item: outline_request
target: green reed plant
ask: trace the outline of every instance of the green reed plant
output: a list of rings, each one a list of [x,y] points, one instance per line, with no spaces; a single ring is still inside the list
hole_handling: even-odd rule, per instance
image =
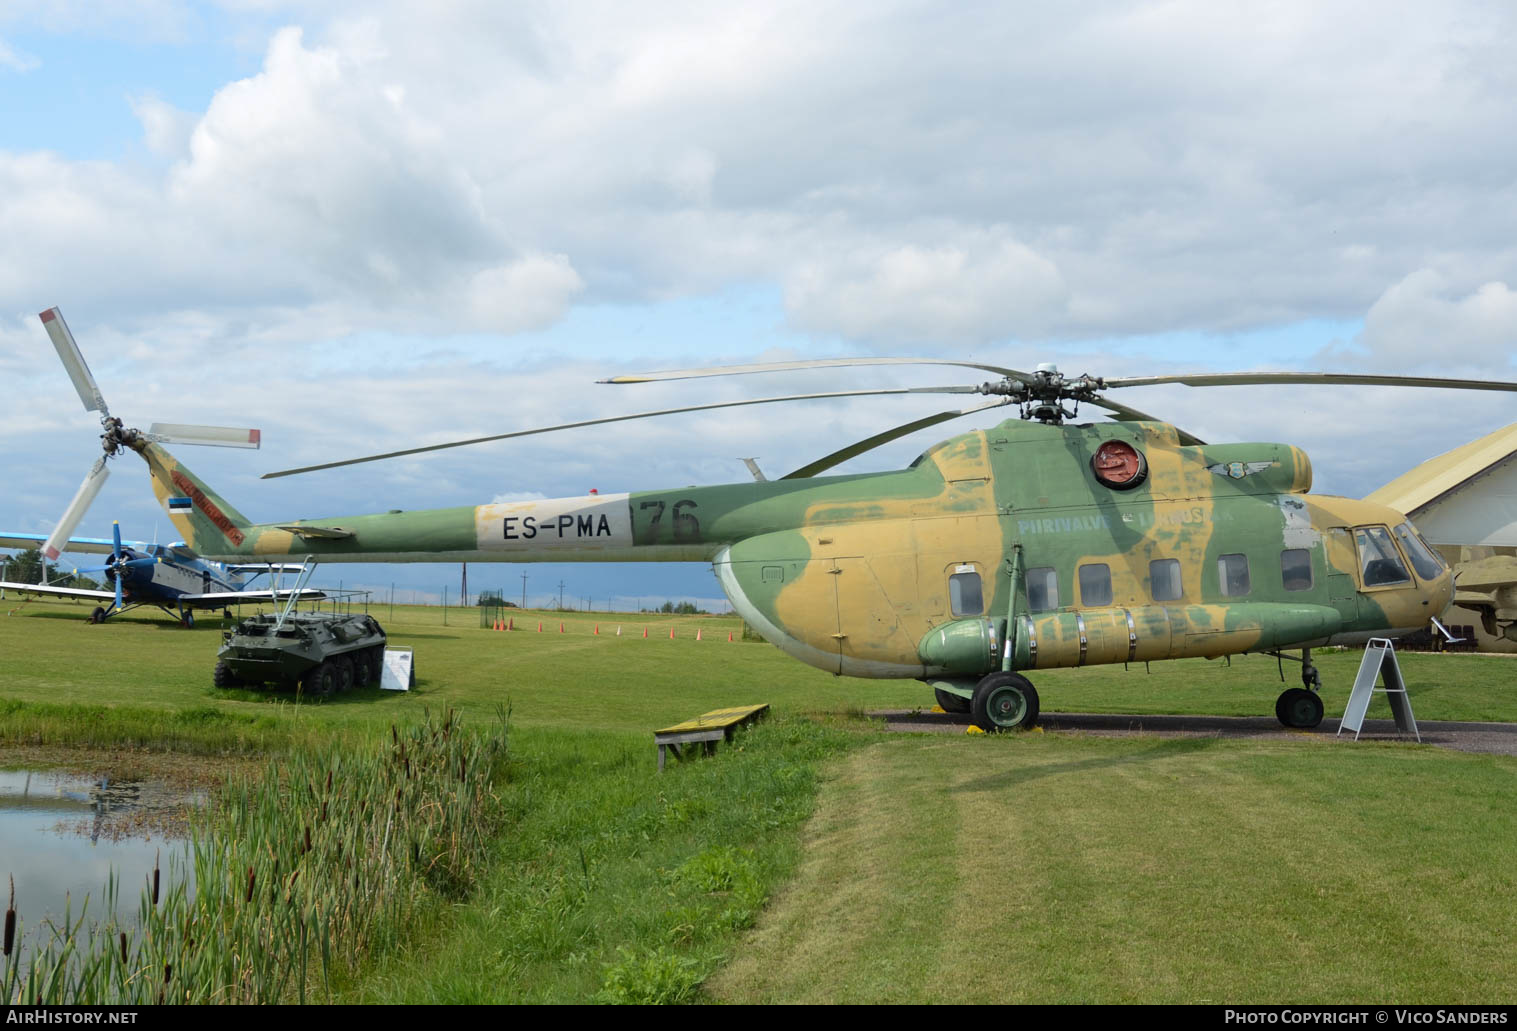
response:
[[[301,750],[267,766],[260,776],[229,782],[218,807],[192,831],[186,870],[171,856],[167,890],[157,865],[143,890],[136,927],[121,926],[114,917],[119,885],[114,875],[104,888],[104,919],[94,923],[66,908],[61,922],[47,922],[27,949],[10,947],[22,934],[7,935],[0,977],[0,1000],[35,1004],[270,1003],[305,1000],[312,988],[330,990],[333,977],[354,969],[368,951],[394,943],[418,905],[430,897],[460,898],[474,882],[487,844],[505,816],[493,783],[506,758],[507,712],[490,732],[466,731],[452,711],[404,729],[392,726],[389,740],[360,749]],[[20,925],[11,909],[6,925]]]

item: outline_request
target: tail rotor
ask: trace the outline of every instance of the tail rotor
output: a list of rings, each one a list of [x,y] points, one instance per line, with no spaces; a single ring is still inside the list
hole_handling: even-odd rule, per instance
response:
[[[106,462],[124,450],[143,452],[149,443],[182,443],[254,449],[261,447],[260,430],[186,424],[153,423],[147,432],[128,427],[118,418],[111,415],[103,395],[59,309],[55,307],[43,312],[39,316],[86,410],[100,412],[103,431],[101,435],[103,454],[94,464],[43,547],[44,556],[50,561],[55,561],[110,475]],[[122,553],[118,527],[113,562],[119,564]],[[117,576],[117,607],[121,602],[121,583]]]

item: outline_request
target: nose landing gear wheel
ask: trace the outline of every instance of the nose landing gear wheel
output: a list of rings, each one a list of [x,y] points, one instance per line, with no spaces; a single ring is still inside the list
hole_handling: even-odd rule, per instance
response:
[[[1291,688],[1282,693],[1277,700],[1276,707],[1277,718],[1285,727],[1299,729],[1313,729],[1321,723],[1324,713],[1324,707],[1319,695],[1303,688]]]
[[[1036,690],[1029,681],[1017,674],[997,671],[988,675],[976,686],[971,704],[972,721],[985,732],[996,732],[1018,728],[1029,729],[1036,724],[1039,713],[1039,699]]]

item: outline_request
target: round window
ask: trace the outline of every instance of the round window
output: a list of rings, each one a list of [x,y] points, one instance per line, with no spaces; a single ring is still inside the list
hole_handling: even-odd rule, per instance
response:
[[[1113,489],[1124,490],[1135,488],[1145,480],[1148,470],[1145,456],[1131,445],[1123,441],[1107,441],[1098,447],[1091,460],[1092,471],[1099,482]]]

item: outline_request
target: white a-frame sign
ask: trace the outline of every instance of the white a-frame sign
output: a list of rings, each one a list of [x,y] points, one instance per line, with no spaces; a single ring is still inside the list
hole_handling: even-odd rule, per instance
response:
[[[1357,741],[1374,692],[1381,689],[1385,692],[1399,730],[1403,733],[1412,733],[1420,744],[1420,738],[1405,685],[1391,641],[1387,639],[1371,639],[1368,643],[1352,689],[1348,704],[1338,730],[1339,735],[1346,729],[1352,730]],[[1385,688],[1376,688],[1376,680],[1383,677]]]

